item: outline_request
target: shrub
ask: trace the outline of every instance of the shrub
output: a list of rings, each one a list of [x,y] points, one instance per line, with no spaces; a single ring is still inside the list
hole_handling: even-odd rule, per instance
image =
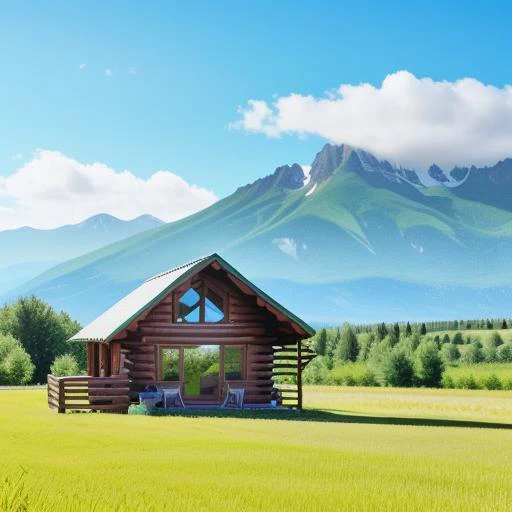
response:
[[[79,369],[78,364],[74,356],[70,354],[64,354],[56,357],[50,368],[51,374],[57,377],[78,375]]]
[[[503,362],[512,362],[512,345],[511,343],[507,343],[498,347],[497,352],[497,357],[498,361]]]
[[[455,388],[456,386],[454,381],[451,376],[447,375],[448,374],[443,374],[441,384],[443,388]]]
[[[473,364],[481,362],[484,360],[484,355],[480,347],[475,343],[473,343],[467,346],[465,351],[461,355],[460,359],[462,363],[467,364]]]
[[[457,345],[460,345],[464,343],[462,334],[461,332],[457,332],[453,337],[453,338],[452,342]]]
[[[21,385],[29,383],[34,373],[34,367],[28,353],[24,350],[19,341],[10,335],[4,335],[0,334],[0,385]]]
[[[503,388],[502,383],[500,380],[496,375],[497,374],[493,374],[484,379],[483,383],[485,388],[489,390],[499,390]]]
[[[472,374],[468,375],[470,376],[467,376],[460,378],[458,382],[456,387],[464,389],[478,389],[479,387],[477,382]]]
[[[380,378],[381,385],[386,385],[400,387],[409,387],[413,385],[414,372],[413,368],[413,364],[410,358],[401,348],[397,347],[387,352],[378,363],[378,372],[376,375],[377,381]]]
[[[450,336],[448,334],[444,334],[443,338],[442,339],[442,344],[449,343],[450,343],[451,339],[450,341]]]
[[[486,343],[487,346],[497,347],[503,344],[504,343],[502,338],[498,332],[494,331],[488,339]]]
[[[426,341],[421,343],[415,354],[415,371],[418,381],[423,385],[429,387],[440,387],[444,368],[437,346],[434,341]]]
[[[460,353],[458,347],[453,343],[446,343],[441,346],[440,354],[442,361],[448,364],[453,363],[460,358]]]

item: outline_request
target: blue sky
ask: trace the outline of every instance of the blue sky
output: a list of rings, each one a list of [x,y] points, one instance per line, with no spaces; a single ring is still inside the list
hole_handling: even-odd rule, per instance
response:
[[[9,176],[39,148],[58,151],[82,163],[101,162],[116,170],[128,169],[138,176],[147,178],[158,169],[166,169],[223,197],[239,186],[271,172],[280,163],[309,163],[325,141],[321,135],[269,137],[227,127],[240,118],[237,109],[255,97],[269,103],[291,93],[319,96],[343,83],[356,85],[365,82],[378,86],[388,74],[405,69],[416,76],[452,81],[468,76],[499,87],[511,82],[510,70],[511,41],[509,23],[512,8],[505,2],[474,3],[412,2],[146,2],[3,2],[0,9],[0,175]]]

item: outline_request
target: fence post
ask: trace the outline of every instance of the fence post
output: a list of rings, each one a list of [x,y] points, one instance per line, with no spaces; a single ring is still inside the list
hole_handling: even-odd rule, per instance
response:
[[[61,377],[58,380],[58,388],[59,392],[58,401],[58,413],[65,413],[65,390],[64,381]]]

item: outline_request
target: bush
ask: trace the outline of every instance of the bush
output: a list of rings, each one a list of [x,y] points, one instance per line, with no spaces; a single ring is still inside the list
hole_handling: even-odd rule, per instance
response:
[[[437,346],[434,341],[425,341],[420,344],[415,354],[415,371],[418,381],[423,385],[429,387],[440,387],[444,368]]]
[[[50,368],[51,374],[57,377],[68,376],[73,376],[79,374],[79,367],[77,362],[74,356],[70,354],[64,354],[56,357]]]
[[[492,374],[485,379],[484,380],[483,384],[486,389],[491,390],[499,390],[503,388],[502,383],[498,377],[497,378],[496,374]]]
[[[487,344],[492,346],[497,347],[503,344],[504,343],[502,338],[498,332],[494,331],[488,339]]]
[[[456,387],[458,388],[467,389],[479,389],[478,383],[476,381],[473,375],[471,374],[468,376],[462,377],[457,383]]]
[[[441,358],[444,363],[449,364],[456,362],[460,357],[460,353],[458,347],[453,343],[446,343],[441,346],[440,354]]]
[[[456,344],[457,345],[462,345],[464,342],[463,337],[461,332],[457,332],[453,337],[452,343]]]
[[[412,361],[402,349],[398,348],[392,350],[383,360],[381,373],[384,379],[384,384],[397,387],[409,387],[413,385],[414,373]]]
[[[0,385],[21,385],[29,383],[34,373],[34,367],[28,353],[24,350],[19,341],[10,335],[0,334]]]
[[[461,355],[460,359],[462,363],[467,364],[473,364],[481,362],[484,360],[484,355],[480,347],[475,343],[473,343],[467,346],[465,351]]]
[[[498,347],[497,352],[497,357],[498,361],[503,362],[512,362],[512,345],[511,343],[507,343]]]
[[[441,384],[443,388],[455,388],[456,386],[455,382],[454,381],[451,376],[447,375],[448,374],[443,374]]]

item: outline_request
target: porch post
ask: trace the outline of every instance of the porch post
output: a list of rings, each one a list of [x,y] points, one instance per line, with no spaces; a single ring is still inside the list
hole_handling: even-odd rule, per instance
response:
[[[301,345],[301,339],[299,339],[297,343],[297,407],[299,410],[302,409],[302,376]]]

